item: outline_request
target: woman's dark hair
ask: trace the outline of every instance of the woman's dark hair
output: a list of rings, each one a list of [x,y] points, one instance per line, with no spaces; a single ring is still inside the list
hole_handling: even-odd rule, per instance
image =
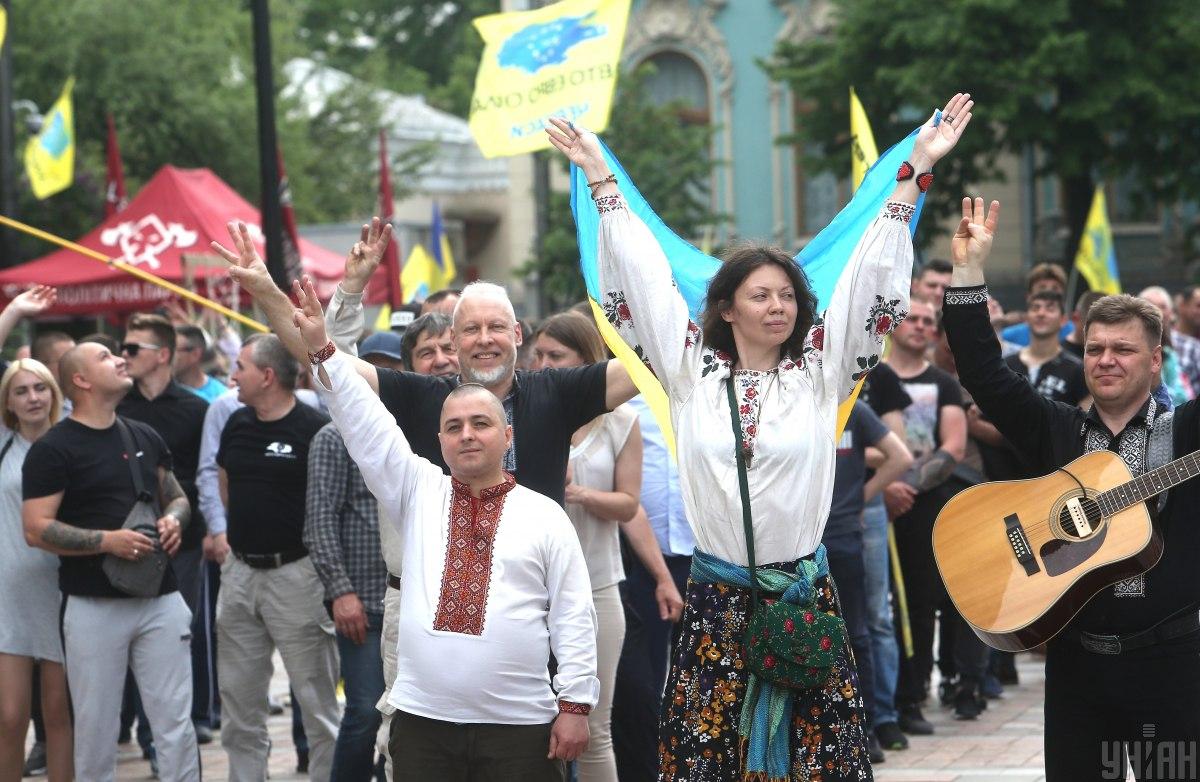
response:
[[[779,248],[749,244],[734,247],[727,254],[722,264],[709,283],[701,319],[705,345],[724,352],[736,362],[738,356],[731,325],[720,316],[731,306],[735,292],[749,275],[760,267],[773,264],[781,268],[788,277],[795,292],[797,307],[796,322],[792,332],[780,347],[782,356],[797,358],[801,355],[805,339],[817,316],[817,300],[803,271],[794,260]]]

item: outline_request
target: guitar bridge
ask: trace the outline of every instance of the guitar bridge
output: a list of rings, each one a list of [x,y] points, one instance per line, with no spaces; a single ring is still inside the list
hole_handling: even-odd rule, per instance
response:
[[[1005,518],[1006,533],[1009,543],[1017,560],[1022,566],[1029,577],[1038,572],[1040,568],[1032,551],[1028,539],[1016,514],[1011,514]]]
[[[1094,531],[1091,523],[1087,516],[1086,512],[1081,503],[1079,498],[1071,498],[1066,503],[1066,507],[1068,515],[1078,537],[1085,538]]]

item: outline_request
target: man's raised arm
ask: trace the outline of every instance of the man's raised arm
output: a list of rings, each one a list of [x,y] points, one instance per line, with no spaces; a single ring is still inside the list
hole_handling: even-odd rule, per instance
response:
[[[954,355],[960,381],[986,416],[1020,453],[1043,455],[1048,427],[1055,403],[1040,396],[1024,378],[1018,375],[1003,361],[998,340],[991,325],[987,302],[987,292],[983,268],[990,253],[999,215],[999,201],[993,201],[985,214],[983,198],[963,198],[962,218],[951,243],[952,285],[944,293],[943,322],[949,344]]]
[[[246,224],[240,221],[228,223],[233,252],[215,241],[210,244],[230,265],[229,272],[231,278],[246,290],[265,313],[271,328],[291,354],[303,365],[309,364],[310,357],[300,332],[293,321],[295,306],[284,291],[276,286],[264,262],[255,249]],[[365,379],[377,395],[379,390],[377,374],[374,366],[354,358],[356,372]]]

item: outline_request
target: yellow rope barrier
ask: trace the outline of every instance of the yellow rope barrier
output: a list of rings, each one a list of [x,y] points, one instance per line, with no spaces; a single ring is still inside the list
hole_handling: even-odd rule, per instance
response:
[[[0,225],[5,225],[33,236],[74,251],[149,283],[156,285],[197,304],[211,309],[248,327],[261,332],[269,332],[269,328],[263,324],[216,302],[127,263],[109,257],[99,252],[2,215],[0,215]]]

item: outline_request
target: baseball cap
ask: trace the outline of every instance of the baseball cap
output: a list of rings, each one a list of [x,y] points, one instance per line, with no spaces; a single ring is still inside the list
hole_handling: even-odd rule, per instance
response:
[[[362,358],[372,354],[379,354],[397,360],[403,360],[401,351],[402,339],[401,334],[390,331],[381,331],[372,334],[363,340],[359,348],[359,354]]]

